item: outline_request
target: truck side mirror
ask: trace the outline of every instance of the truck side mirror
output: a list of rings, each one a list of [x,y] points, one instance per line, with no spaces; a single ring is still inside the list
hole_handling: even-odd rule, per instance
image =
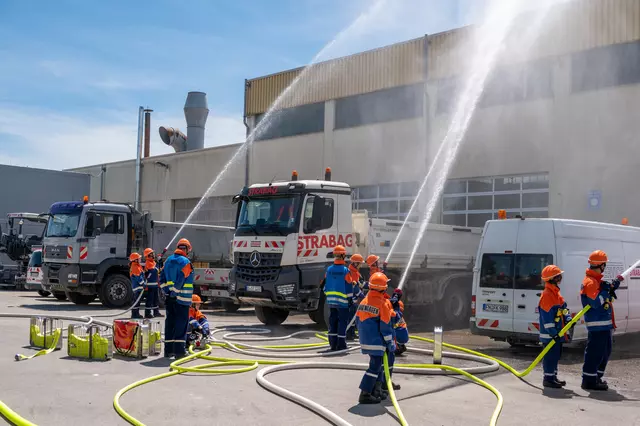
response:
[[[92,236],[95,237],[100,236],[101,234],[101,229],[99,228],[94,228],[93,231]]]

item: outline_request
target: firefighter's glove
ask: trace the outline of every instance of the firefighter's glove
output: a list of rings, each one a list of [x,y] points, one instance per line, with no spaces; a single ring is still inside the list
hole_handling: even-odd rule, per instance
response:
[[[614,280],[613,279],[611,285],[613,289],[613,290],[617,290],[619,287],[622,281],[624,281],[624,277],[622,275],[618,275]]]
[[[609,290],[609,294],[610,298],[615,299],[617,299],[617,295],[614,288],[612,288]]]
[[[390,353],[395,353],[396,349],[396,345],[395,342],[391,341],[387,343],[387,351]]]
[[[557,334],[552,337],[552,339],[557,343],[562,343],[564,339],[564,336],[559,336],[561,335]]]

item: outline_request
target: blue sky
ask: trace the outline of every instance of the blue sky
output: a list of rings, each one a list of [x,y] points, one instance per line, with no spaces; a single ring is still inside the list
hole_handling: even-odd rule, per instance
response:
[[[319,59],[329,59],[461,26],[477,18],[485,7],[485,0],[169,0],[140,1],[116,0],[105,2],[78,0],[0,0],[0,163],[58,169],[129,159],[135,156],[138,105],[149,106],[153,110],[151,155],[172,152],[157,137],[157,125],[166,125],[186,129],[182,109],[187,91],[207,91],[210,111],[205,144],[209,146],[241,142],[244,136],[242,121],[243,80],[305,65],[340,32],[340,38]],[[358,25],[349,27],[363,13]]]

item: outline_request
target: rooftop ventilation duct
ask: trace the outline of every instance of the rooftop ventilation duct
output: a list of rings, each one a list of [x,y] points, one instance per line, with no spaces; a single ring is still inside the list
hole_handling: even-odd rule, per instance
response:
[[[194,150],[204,148],[204,142],[205,126],[209,112],[206,93],[202,92],[189,92],[184,107],[184,113],[187,124],[187,150]]]
[[[178,129],[173,128],[169,127],[160,126],[159,129],[160,138],[165,144],[170,146],[174,148],[175,152],[182,152],[187,150],[187,136]]]

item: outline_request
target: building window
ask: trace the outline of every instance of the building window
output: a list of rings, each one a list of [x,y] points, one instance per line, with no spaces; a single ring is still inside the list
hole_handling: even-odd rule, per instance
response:
[[[321,102],[281,110],[272,112],[270,122],[260,127],[260,123],[264,117],[264,113],[256,116],[255,123],[255,139],[260,140],[273,139],[320,132],[324,132],[324,119],[325,103]]]
[[[527,175],[448,180],[445,186],[442,198],[442,223],[448,225],[478,227],[483,227],[487,220],[496,219],[498,210],[506,210],[508,217],[520,216],[536,218],[548,218],[549,200],[549,185],[548,174]]]
[[[341,129],[377,123],[421,117],[423,112],[423,101],[424,85],[419,83],[414,85],[395,87],[374,92],[337,99],[335,105],[335,129]]]
[[[404,220],[409,212],[419,190],[419,184],[416,182],[402,182],[404,183],[385,184],[370,186],[357,187],[352,189],[352,206],[354,210],[367,210],[370,217],[379,218],[384,218],[394,220]],[[417,209],[412,215],[410,220],[417,221],[419,216]]]
[[[627,43],[605,46],[571,54],[572,74],[572,92],[580,92],[622,85],[640,83],[640,41]]]
[[[192,223],[222,226],[226,226],[235,227],[237,205],[231,204],[232,196],[224,196],[222,197],[213,197],[207,198],[196,215],[190,222]],[[179,223],[184,222],[200,200],[195,197],[190,199],[178,199],[173,201],[173,213],[174,221]]]
[[[488,77],[484,90],[478,105],[480,108],[553,97],[553,62],[549,59],[542,59],[521,64],[495,68]],[[460,78],[448,78],[437,81],[437,87],[436,114],[448,114],[453,113],[462,83]]]

